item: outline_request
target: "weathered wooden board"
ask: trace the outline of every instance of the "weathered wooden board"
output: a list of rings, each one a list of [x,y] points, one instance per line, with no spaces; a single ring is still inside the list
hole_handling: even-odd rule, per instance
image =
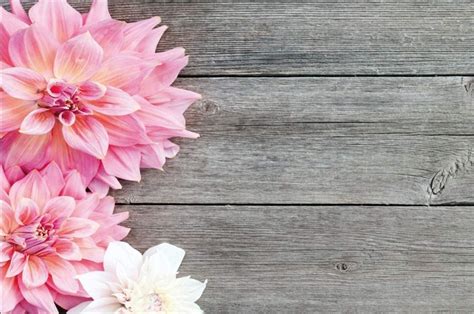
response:
[[[459,77],[439,78],[196,78],[181,80],[178,85],[202,92],[204,99],[189,112],[190,128],[203,136],[195,141],[182,141],[182,151],[176,159],[169,161],[163,173],[153,170],[144,172],[142,183],[126,183],[124,189],[114,194],[121,203],[203,203],[352,204],[430,204],[474,202],[474,151],[474,100],[465,90]]]
[[[184,73],[188,75],[218,75],[261,74],[306,75],[403,74],[459,74],[474,73],[474,3],[470,0],[440,1],[436,0],[420,1],[403,0],[361,1],[344,0],[338,1],[315,0],[311,1],[205,1],[109,0],[111,13],[115,18],[133,21],[157,15],[162,17],[163,23],[170,26],[161,49],[182,46],[188,49],[192,61]],[[90,0],[68,0],[76,7],[84,11],[88,9]]]
[[[169,241],[186,249],[187,255],[180,270],[180,276],[191,275],[200,280],[209,279],[208,287],[199,303],[209,313],[305,313],[342,311],[347,313],[388,312],[405,312],[416,313],[438,311],[472,311],[474,307],[474,239],[472,235],[474,212],[471,207],[413,207],[287,206],[120,206],[120,210],[129,210],[131,217],[127,224],[134,227],[127,239],[143,250],[164,241]]]
[[[281,1],[109,0],[111,14],[116,18],[133,21],[157,15],[170,27],[159,50],[184,45],[192,59],[178,85],[200,92],[205,97],[188,112],[189,127],[203,136],[197,141],[181,140],[182,152],[165,166],[165,172],[144,171],[142,183],[125,183],[123,190],[112,193],[120,204],[118,211],[130,210],[131,218],[125,223],[133,229],[127,241],[142,250],[166,240],[188,251],[180,274],[209,280],[208,287],[199,303],[207,313],[424,312],[471,312],[474,308],[474,206],[474,184],[474,100],[463,88],[460,75],[474,74],[474,3],[470,0],[426,0],[331,1],[321,0]],[[85,13],[91,0],[68,0],[73,6]],[[349,77],[354,75],[395,76],[401,77]],[[405,77],[418,75],[447,77]],[[23,1],[28,8],[33,1]]]

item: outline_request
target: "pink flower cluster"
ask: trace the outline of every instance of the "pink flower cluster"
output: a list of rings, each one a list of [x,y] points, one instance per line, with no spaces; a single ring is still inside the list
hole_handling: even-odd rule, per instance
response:
[[[108,196],[103,198],[96,193],[88,193],[78,172],[74,170],[65,176],[56,163],[53,162],[40,171],[34,170],[25,175],[19,167],[4,169],[0,166],[1,194],[0,204],[2,217],[0,223],[1,253],[0,261],[2,296],[1,313],[12,311],[16,313],[35,313],[39,312],[56,313],[54,302],[65,308],[70,308],[85,300],[88,296],[75,278],[76,275],[101,269],[105,250],[110,242],[123,239],[130,229],[117,225],[129,217],[127,212],[114,214],[114,199]]]
[[[1,73],[0,92],[1,112],[1,162],[6,167],[19,166],[26,171],[42,168],[52,160],[66,173],[74,169],[78,170],[85,185],[91,190],[105,195],[110,187],[115,189],[122,188],[117,178],[135,181],[140,181],[140,168],[152,168],[161,169],[167,158],[174,157],[180,148],[169,140],[175,137],[197,138],[197,134],[186,130],[183,113],[200,95],[170,86],[188,61],[183,48],[157,53],[155,49],[166,27],[154,28],[161,20],[157,17],[129,24],[110,18],[106,0],[94,0],[89,14],[81,15],[64,0],[41,0],[31,8],[27,16],[18,0],[10,0],[14,15],[1,8],[0,38],[2,43],[0,51]]]
[[[69,309],[91,298],[75,276],[103,269],[104,253],[110,243],[124,238],[130,229],[118,225],[129,216],[126,212],[114,214],[114,199],[106,195],[110,188],[121,188],[118,179],[140,181],[140,168],[162,169],[166,159],[174,157],[180,148],[170,140],[175,137],[198,138],[197,134],[186,130],[184,113],[191,104],[201,97],[197,94],[170,86],[189,61],[181,47],[156,54],[155,49],[167,27],[156,27],[160,22],[158,16],[130,24],[110,18],[107,0],[94,0],[88,14],[80,14],[64,0],[40,0],[26,13],[19,0],[10,0],[11,13],[0,7],[0,206],[1,210],[0,233],[1,247],[0,262],[2,295],[0,313],[57,313],[56,305]]]

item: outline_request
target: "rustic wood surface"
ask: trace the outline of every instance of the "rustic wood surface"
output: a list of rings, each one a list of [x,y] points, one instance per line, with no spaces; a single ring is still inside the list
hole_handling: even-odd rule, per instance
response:
[[[474,99],[465,91],[460,77],[424,78],[365,78],[190,78],[181,80],[177,85],[201,92],[205,97],[191,109],[188,115],[190,128],[203,136],[197,141],[182,141],[182,153],[167,165],[164,172],[145,171],[141,184],[126,183],[124,189],[114,193],[120,203],[153,203],[312,204],[436,204],[474,202],[474,177],[470,171],[474,166]]]
[[[370,207],[356,206],[121,206],[119,210],[130,210],[131,217],[127,224],[134,228],[128,239],[143,250],[159,241],[170,241],[186,249],[187,254],[181,273],[209,279],[208,288],[200,303],[210,313],[332,313],[405,312],[418,313],[431,311],[470,312],[474,309],[474,240],[472,234],[474,219],[472,207],[404,207],[382,206]]]
[[[117,200],[119,211],[131,211],[127,225],[133,229],[127,240],[141,250],[166,240],[187,250],[180,274],[209,280],[208,288],[199,303],[207,313],[450,312],[474,312],[474,106],[472,77],[474,73],[474,5],[472,0],[282,1],[203,1],[109,0],[111,13],[116,18],[131,21],[159,15],[170,28],[159,50],[183,45],[192,58],[177,85],[200,92],[204,97],[187,114],[189,128],[202,134],[199,140],[178,140],[183,149],[178,157],[168,162],[164,172],[144,170],[142,183],[124,183],[124,189],[113,193]],[[89,6],[90,0],[69,0],[84,13]]]
[[[131,21],[160,15],[164,24],[170,26],[161,49],[179,46],[185,47],[193,59],[185,71],[184,75],[276,75],[353,75],[368,74],[372,75],[389,74],[474,74],[474,59],[472,55],[474,48],[474,6],[471,0],[427,0],[423,1],[405,0],[389,0],[367,1],[342,0],[338,1],[318,0],[289,1],[279,0],[240,1],[200,0],[179,1],[161,0],[109,0],[111,15],[116,18]],[[89,8],[90,0],[70,0],[71,5],[85,12]],[[28,6],[34,1],[28,0]]]

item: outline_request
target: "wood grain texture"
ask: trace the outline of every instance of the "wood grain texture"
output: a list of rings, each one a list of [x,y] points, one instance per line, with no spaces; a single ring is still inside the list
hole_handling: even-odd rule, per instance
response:
[[[344,0],[338,1],[315,0],[311,1],[205,1],[109,0],[111,13],[114,18],[133,21],[157,15],[162,17],[163,23],[170,26],[160,49],[182,46],[188,49],[192,61],[183,74],[190,75],[272,75],[276,74],[287,75],[424,74],[461,74],[474,73],[474,3],[470,0],[440,1],[436,0],[420,1],[403,0],[361,1]],[[90,0],[69,0],[71,4],[84,12],[88,10]],[[27,1],[28,7],[33,2]]]
[[[208,287],[199,303],[207,313],[274,313],[471,312],[474,308],[474,147],[474,107],[472,79],[460,77],[474,73],[474,5],[472,0],[401,0],[354,1],[350,0],[252,1],[109,0],[111,16],[131,22],[158,15],[171,27],[162,40],[159,50],[180,46],[187,48],[191,61],[177,85],[200,92],[204,98],[187,113],[189,128],[203,135],[196,141],[180,140],[182,150],[178,157],[168,162],[164,172],[144,170],[142,183],[124,183],[124,189],[112,193],[120,204],[117,211],[130,211],[131,217],[125,224],[133,229],[126,240],[141,250],[165,241],[181,246],[188,252],[180,272],[200,280],[209,279]],[[75,7],[86,13],[91,0],[68,0]],[[447,77],[406,77],[419,75]],[[33,1],[23,1],[29,8]]]
[[[186,249],[187,255],[179,271],[182,276],[190,275],[200,280],[209,279],[208,287],[199,303],[209,313],[327,313],[334,312],[357,313],[378,312],[417,313],[438,311],[457,312],[471,312],[474,307],[474,239],[472,235],[474,212],[471,207],[369,207],[333,206],[327,207],[289,206],[121,206],[119,210],[129,210],[131,217],[127,225],[134,227],[127,239],[143,250],[161,241],[169,241]]]
[[[126,183],[123,190],[114,193],[120,203],[254,203],[290,204],[294,203],[323,204],[433,204],[474,202],[473,150],[474,146],[474,102],[463,86],[461,77],[444,78],[197,78],[181,80],[177,85],[201,92],[205,99],[193,107],[188,114],[190,129],[199,132],[202,137],[195,141],[180,141],[183,149],[176,159],[169,161],[164,172],[144,170],[142,184]]]

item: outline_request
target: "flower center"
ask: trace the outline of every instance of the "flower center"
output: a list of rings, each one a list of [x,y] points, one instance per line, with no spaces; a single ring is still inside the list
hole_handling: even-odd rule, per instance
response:
[[[29,254],[47,253],[53,251],[52,244],[56,241],[57,237],[54,224],[47,221],[47,217],[43,216],[38,218],[32,224],[21,226],[12,233],[6,236],[5,240],[14,246],[17,251]]]
[[[52,224],[48,224],[44,225],[39,224],[36,229],[35,233],[34,234],[36,238],[36,239],[44,241],[49,237],[49,234],[50,232],[53,228]]]
[[[137,299],[132,300],[132,291],[129,289],[123,289],[121,292],[113,294],[118,301],[123,306],[117,313],[121,314],[140,313],[143,311],[155,313],[160,313],[165,311],[165,304],[163,300],[158,293],[154,293],[145,295]]]
[[[156,312],[160,312],[164,310],[164,304],[162,300],[158,294],[154,293],[149,295],[148,294],[148,299],[149,303],[148,310],[151,311]]]
[[[51,112],[65,125],[72,125],[75,121],[76,115],[90,115],[92,112],[81,100],[79,96],[79,90],[76,86],[60,81],[51,81],[48,85],[43,97],[37,102],[38,107],[47,109]]]
[[[114,294],[112,295],[116,297],[116,298],[120,304],[124,305],[124,306],[126,310],[130,310],[131,292],[131,290],[129,289],[122,289],[122,291]]]

